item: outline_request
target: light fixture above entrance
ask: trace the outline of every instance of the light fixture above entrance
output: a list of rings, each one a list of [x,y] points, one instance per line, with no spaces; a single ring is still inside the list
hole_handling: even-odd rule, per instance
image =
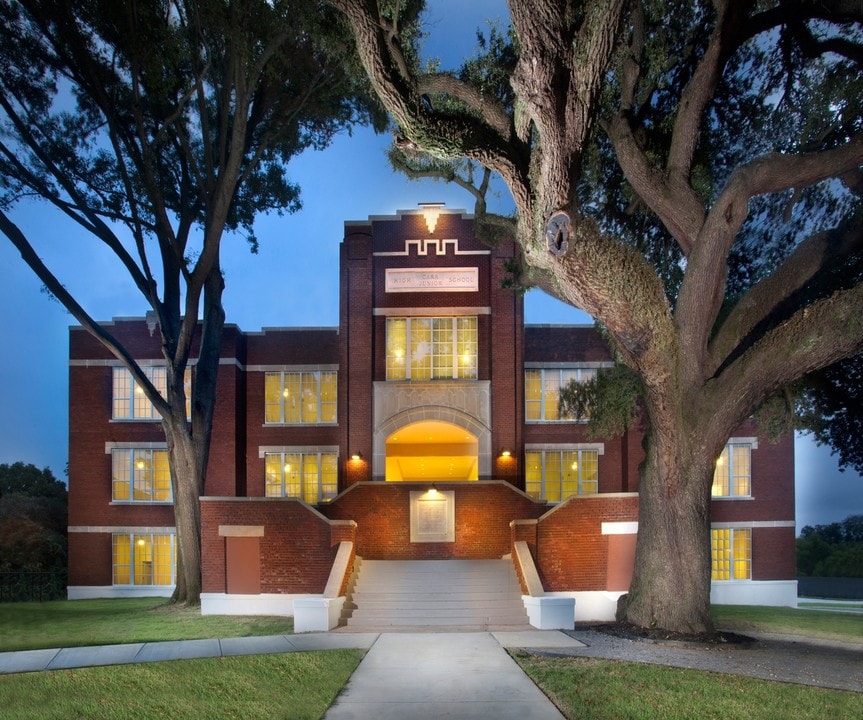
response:
[[[444,203],[434,202],[429,202],[427,203],[419,203],[419,205],[422,209],[422,213],[426,223],[427,228],[430,234],[434,232],[441,210],[445,205]]]

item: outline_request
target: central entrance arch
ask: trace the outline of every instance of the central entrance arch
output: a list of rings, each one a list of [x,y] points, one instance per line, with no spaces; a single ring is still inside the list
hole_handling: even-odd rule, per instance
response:
[[[458,425],[440,420],[423,420],[405,425],[388,435],[385,442],[386,461],[385,466],[385,480],[390,481],[423,481],[427,480],[470,481],[479,479],[479,440],[476,435]]]

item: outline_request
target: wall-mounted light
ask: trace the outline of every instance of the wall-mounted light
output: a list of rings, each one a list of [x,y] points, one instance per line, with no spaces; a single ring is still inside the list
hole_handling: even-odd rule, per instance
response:
[[[510,458],[511,456],[511,452],[509,449],[505,449],[501,451],[501,457],[504,458]]]
[[[446,205],[443,203],[432,202],[434,203],[419,203],[419,205],[422,209],[422,213],[426,223],[428,230],[430,234],[434,232],[438,218],[442,208]]]
[[[362,456],[360,452],[355,452],[350,455],[352,461],[358,461],[362,460]]]

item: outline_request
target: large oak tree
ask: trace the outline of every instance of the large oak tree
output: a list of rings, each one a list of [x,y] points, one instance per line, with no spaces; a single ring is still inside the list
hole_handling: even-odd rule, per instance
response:
[[[298,210],[300,189],[286,179],[288,160],[306,149],[325,147],[336,132],[355,124],[384,119],[352,54],[340,15],[320,3],[295,0],[24,0],[0,4],[0,187],[0,228],[53,295],[126,366],[162,418],[171,469],[179,567],[176,598],[195,604],[200,594],[199,496],[204,490],[224,316],[220,246],[225,232],[238,231],[257,247],[251,224],[259,213]],[[61,268],[49,268],[15,219],[13,205],[35,195],[110,249],[155,316],[167,370],[167,394],[163,397],[127,349],[68,292]],[[192,359],[194,363],[190,419],[184,377]],[[197,358],[190,357],[197,340]]]
[[[640,487],[640,518],[634,577],[618,617],[635,624],[691,633],[711,630],[709,512],[714,462],[732,432],[779,390],[806,374],[859,352],[863,343],[863,284],[859,270],[863,241],[861,214],[863,15],[859,2],[836,0],[672,2],[645,0],[508,0],[513,35],[507,86],[501,87],[498,74],[468,69],[459,73],[420,68],[402,3],[373,0],[331,0],[349,19],[360,56],[377,93],[399,126],[401,150],[416,148],[440,159],[464,157],[498,173],[509,188],[517,209],[513,232],[524,260],[522,283],[538,286],[591,314],[606,329],[622,362],[640,376],[649,429]],[[633,237],[632,214],[645,218],[642,237]],[[836,270],[851,268],[840,280]]]

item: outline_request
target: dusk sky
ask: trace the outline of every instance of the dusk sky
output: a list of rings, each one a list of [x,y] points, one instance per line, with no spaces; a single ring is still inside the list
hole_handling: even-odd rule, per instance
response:
[[[342,135],[324,152],[308,152],[290,164],[289,178],[302,187],[303,210],[293,216],[264,216],[255,228],[261,245],[259,255],[252,255],[242,237],[225,236],[222,263],[226,276],[225,304],[228,321],[247,331],[280,326],[334,326],[338,324],[338,254],[345,221],[416,208],[419,202],[441,201],[451,208],[472,209],[472,198],[463,190],[433,182],[411,182],[391,171],[383,154],[391,139],[360,128],[350,137]],[[0,321],[5,342],[0,364],[0,463],[24,462],[50,468],[63,481],[68,453],[68,328],[75,322],[62,306],[41,291],[41,284],[4,235],[0,235]],[[81,229],[60,217],[47,203],[33,201],[21,203],[12,214],[46,262],[96,320],[144,315],[148,307],[112,254]],[[828,448],[817,448],[809,438],[798,438],[796,445],[797,527],[839,521],[852,514],[863,514],[863,478],[850,470],[840,474]],[[426,54],[442,58],[444,67],[454,67],[475,49],[475,28],[485,25],[486,18],[507,18],[504,0],[430,0]],[[590,317],[534,290],[526,294],[526,318],[528,323],[590,323]],[[511,212],[513,206],[504,186],[499,184],[489,206],[496,212]]]

